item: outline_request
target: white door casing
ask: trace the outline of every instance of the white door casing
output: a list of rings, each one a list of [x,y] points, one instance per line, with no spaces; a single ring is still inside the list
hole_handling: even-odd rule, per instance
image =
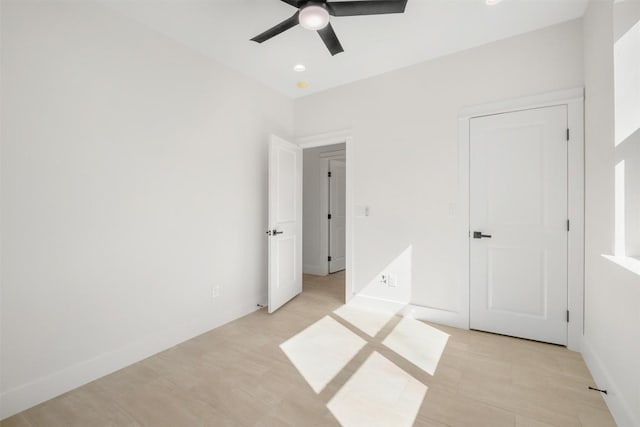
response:
[[[560,344],[567,344],[567,167],[567,105],[562,105],[472,118],[470,124],[470,328]],[[477,239],[472,236],[475,230],[492,237]]]
[[[272,313],[298,294],[302,292],[302,149],[298,146],[275,136],[271,136],[269,144],[268,220],[269,229],[267,232],[269,241],[268,246],[268,312]]]
[[[329,214],[331,215],[329,221],[329,273],[337,272],[345,269],[345,262],[346,208],[345,204],[346,200],[346,162],[343,160],[335,160],[331,159],[329,162]]]

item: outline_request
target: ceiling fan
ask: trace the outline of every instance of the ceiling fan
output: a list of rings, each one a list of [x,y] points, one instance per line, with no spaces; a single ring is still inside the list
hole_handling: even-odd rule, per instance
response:
[[[349,16],[370,15],[400,13],[404,13],[408,0],[371,0],[349,1],[335,1],[317,0],[313,1],[301,0],[280,0],[299,9],[293,16],[251,39],[253,41],[260,43],[270,39],[299,24],[306,29],[318,32],[332,56],[344,51],[342,46],[329,21],[330,16],[340,17]]]

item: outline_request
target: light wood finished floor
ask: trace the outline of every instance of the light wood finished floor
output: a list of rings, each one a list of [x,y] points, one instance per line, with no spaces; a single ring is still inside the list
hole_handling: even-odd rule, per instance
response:
[[[435,375],[431,376],[380,344],[399,320],[395,318],[373,340],[330,312],[342,305],[344,275],[339,273],[326,277],[305,276],[304,292],[272,316],[261,310],[21,413],[2,422],[2,426],[259,426],[328,426],[338,424],[325,405],[371,353],[375,350],[429,387],[415,422],[418,426],[525,426],[529,427],[556,426],[615,426],[600,394],[586,389],[593,381],[580,355],[560,347],[484,333],[433,325],[451,335]],[[369,342],[323,391],[316,395],[278,346],[327,314]]]

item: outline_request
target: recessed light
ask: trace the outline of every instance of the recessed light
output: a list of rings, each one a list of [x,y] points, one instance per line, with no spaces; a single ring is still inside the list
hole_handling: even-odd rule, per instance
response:
[[[297,82],[297,87],[300,89],[306,89],[308,87],[308,83],[305,81],[301,81]]]
[[[487,5],[495,5],[501,2],[503,0],[485,0]]]
[[[306,71],[306,66],[302,64],[298,64],[293,67],[294,71],[298,72],[302,72]]]

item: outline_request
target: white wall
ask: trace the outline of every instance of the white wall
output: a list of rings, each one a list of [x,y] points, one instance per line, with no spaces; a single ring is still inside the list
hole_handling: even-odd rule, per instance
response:
[[[267,137],[270,132],[291,138],[293,121],[292,101],[156,33],[89,2],[13,1],[2,1],[1,160],[2,251],[1,268],[1,418],[245,314],[266,300],[266,223]],[[212,299],[213,285],[221,286],[219,298]]]
[[[585,326],[583,350],[586,361],[599,386],[610,391],[605,398],[619,426],[639,426],[640,420],[640,276],[602,255],[614,255],[615,249],[616,210],[615,205],[615,166],[618,160],[619,148],[615,146],[616,125],[621,113],[615,94],[615,76],[614,51],[617,41],[629,26],[629,20],[637,22],[640,17],[640,2],[620,2],[614,7],[612,2],[592,1],[584,18],[585,83],[586,87],[585,116],[585,134],[586,212]],[[626,181],[628,195],[640,194],[640,180],[636,179]],[[640,141],[637,130],[636,136],[623,144],[635,145],[636,154],[640,152]],[[640,74],[640,67],[636,65],[635,72]]]
[[[321,155],[330,152],[335,154],[335,158],[345,159],[346,155],[345,143],[304,149],[303,154],[303,259],[303,269],[306,274],[327,275],[327,254],[321,249],[327,245],[327,235],[323,236],[322,230],[327,230],[323,226],[323,221],[327,221],[326,212],[322,214],[322,197],[326,197],[326,189],[323,193],[323,181],[328,177],[322,176]]]
[[[1,303],[0,418],[135,361],[248,312],[265,299],[266,255],[266,134],[293,135],[293,103],[270,90],[108,10],[86,2],[1,1],[1,187]],[[302,136],[349,128],[355,139],[355,205],[370,207],[371,216],[355,218],[355,276],[359,290],[374,282],[381,270],[402,264],[399,281],[410,282],[412,303],[460,313],[459,296],[464,283],[458,275],[457,208],[457,114],[463,107],[583,85],[583,28],[586,95],[586,248],[585,357],[599,385],[610,390],[607,401],[620,425],[640,425],[640,276],[602,256],[613,253],[615,242],[615,188],[614,44],[635,12],[628,3],[592,2],[584,19],[530,33],[296,100],[296,134]],[[221,285],[221,295],[213,301],[212,286]],[[631,179],[628,193],[640,194]]]
[[[382,269],[412,248],[413,265],[412,274],[404,276],[413,281],[411,301],[415,304],[437,309],[452,315],[454,325],[469,308],[462,306],[461,296],[467,283],[460,275],[459,214],[456,205],[458,198],[458,115],[463,107],[580,86],[583,82],[582,26],[580,20],[567,23],[455,54],[297,100],[295,106],[297,135],[304,136],[342,129],[351,129],[355,146],[354,162],[349,165],[355,167],[355,205],[370,206],[370,216],[355,218],[355,274],[357,290],[367,286]]]
[[[616,2],[614,9],[614,101],[615,113],[614,152],[616,167],[625,167],[618,172],[623,174],[615,185],[619,187],[620,197],[616,196],[616,225],[620,225],[614,233],[618,255],[625,256],[633,256],[640,261],[640,1]]]

